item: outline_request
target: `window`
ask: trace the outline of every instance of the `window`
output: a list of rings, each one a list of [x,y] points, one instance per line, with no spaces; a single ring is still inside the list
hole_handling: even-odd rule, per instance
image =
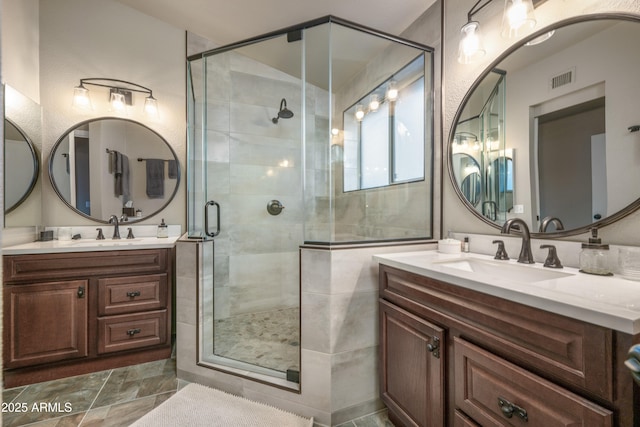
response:
[[[423,180],[425,175],[425,108],[424,57],[421,55],[408,65],[396,73],[344,112],[344,192],[379,187],[400,183]]]

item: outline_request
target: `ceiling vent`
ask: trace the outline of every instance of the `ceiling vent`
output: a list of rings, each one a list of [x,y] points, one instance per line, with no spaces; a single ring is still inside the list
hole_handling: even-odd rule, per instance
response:
[[[569,85],[575,82],[575,67],[571,69],[556,75],[550,78],[549,82],[549,86],[551,90],[553,90],[563,86]]]

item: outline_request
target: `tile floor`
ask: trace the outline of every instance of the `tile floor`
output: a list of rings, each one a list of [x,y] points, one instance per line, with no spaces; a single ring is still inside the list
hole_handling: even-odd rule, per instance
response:
[[[93,426],[127,426],[174,394],[180,385],[176,377],[175,359],[167,359],[137,365],[68,378],[3,390],[3,404],[2,425],[8,427],[28,425],[42,427]]]
[[[186,383],[176,378],[176,370],[174,358],[142,364],[8,389],[2,391],[3,405],[2,426],[7,427],[23,426],[46,427],[123,427],[129,425],[167,399]],[[394,427],[387,419],[386,410],[342,424],[338,427]]]

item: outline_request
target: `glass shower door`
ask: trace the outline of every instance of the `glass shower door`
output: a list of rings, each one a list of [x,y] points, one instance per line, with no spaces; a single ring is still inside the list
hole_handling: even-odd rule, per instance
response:
[[[248,46],[208,56],[190,63],[193,92],[190,137],[195,140],[189,157],[196,163],[190,190],[189,235],[201,238],[202,272],[200,306],[201,363],[251,376],[265,375],[291,385],[299,382],[300,344],[299,246],[303,243],[302,182],[302,107],[303,91],[300,77],[272,67],[255,58],[263,49],[280,50],[290,56],[300,55],[300,43],[289,43],[284,36],[261,42],[258,46]]]

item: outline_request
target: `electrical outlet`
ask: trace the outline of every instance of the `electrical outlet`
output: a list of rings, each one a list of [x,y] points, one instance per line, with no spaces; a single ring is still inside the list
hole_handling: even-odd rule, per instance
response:
[[[524,205],[518,204],[513,206],[513,213],[520,214],[524,213]]]

